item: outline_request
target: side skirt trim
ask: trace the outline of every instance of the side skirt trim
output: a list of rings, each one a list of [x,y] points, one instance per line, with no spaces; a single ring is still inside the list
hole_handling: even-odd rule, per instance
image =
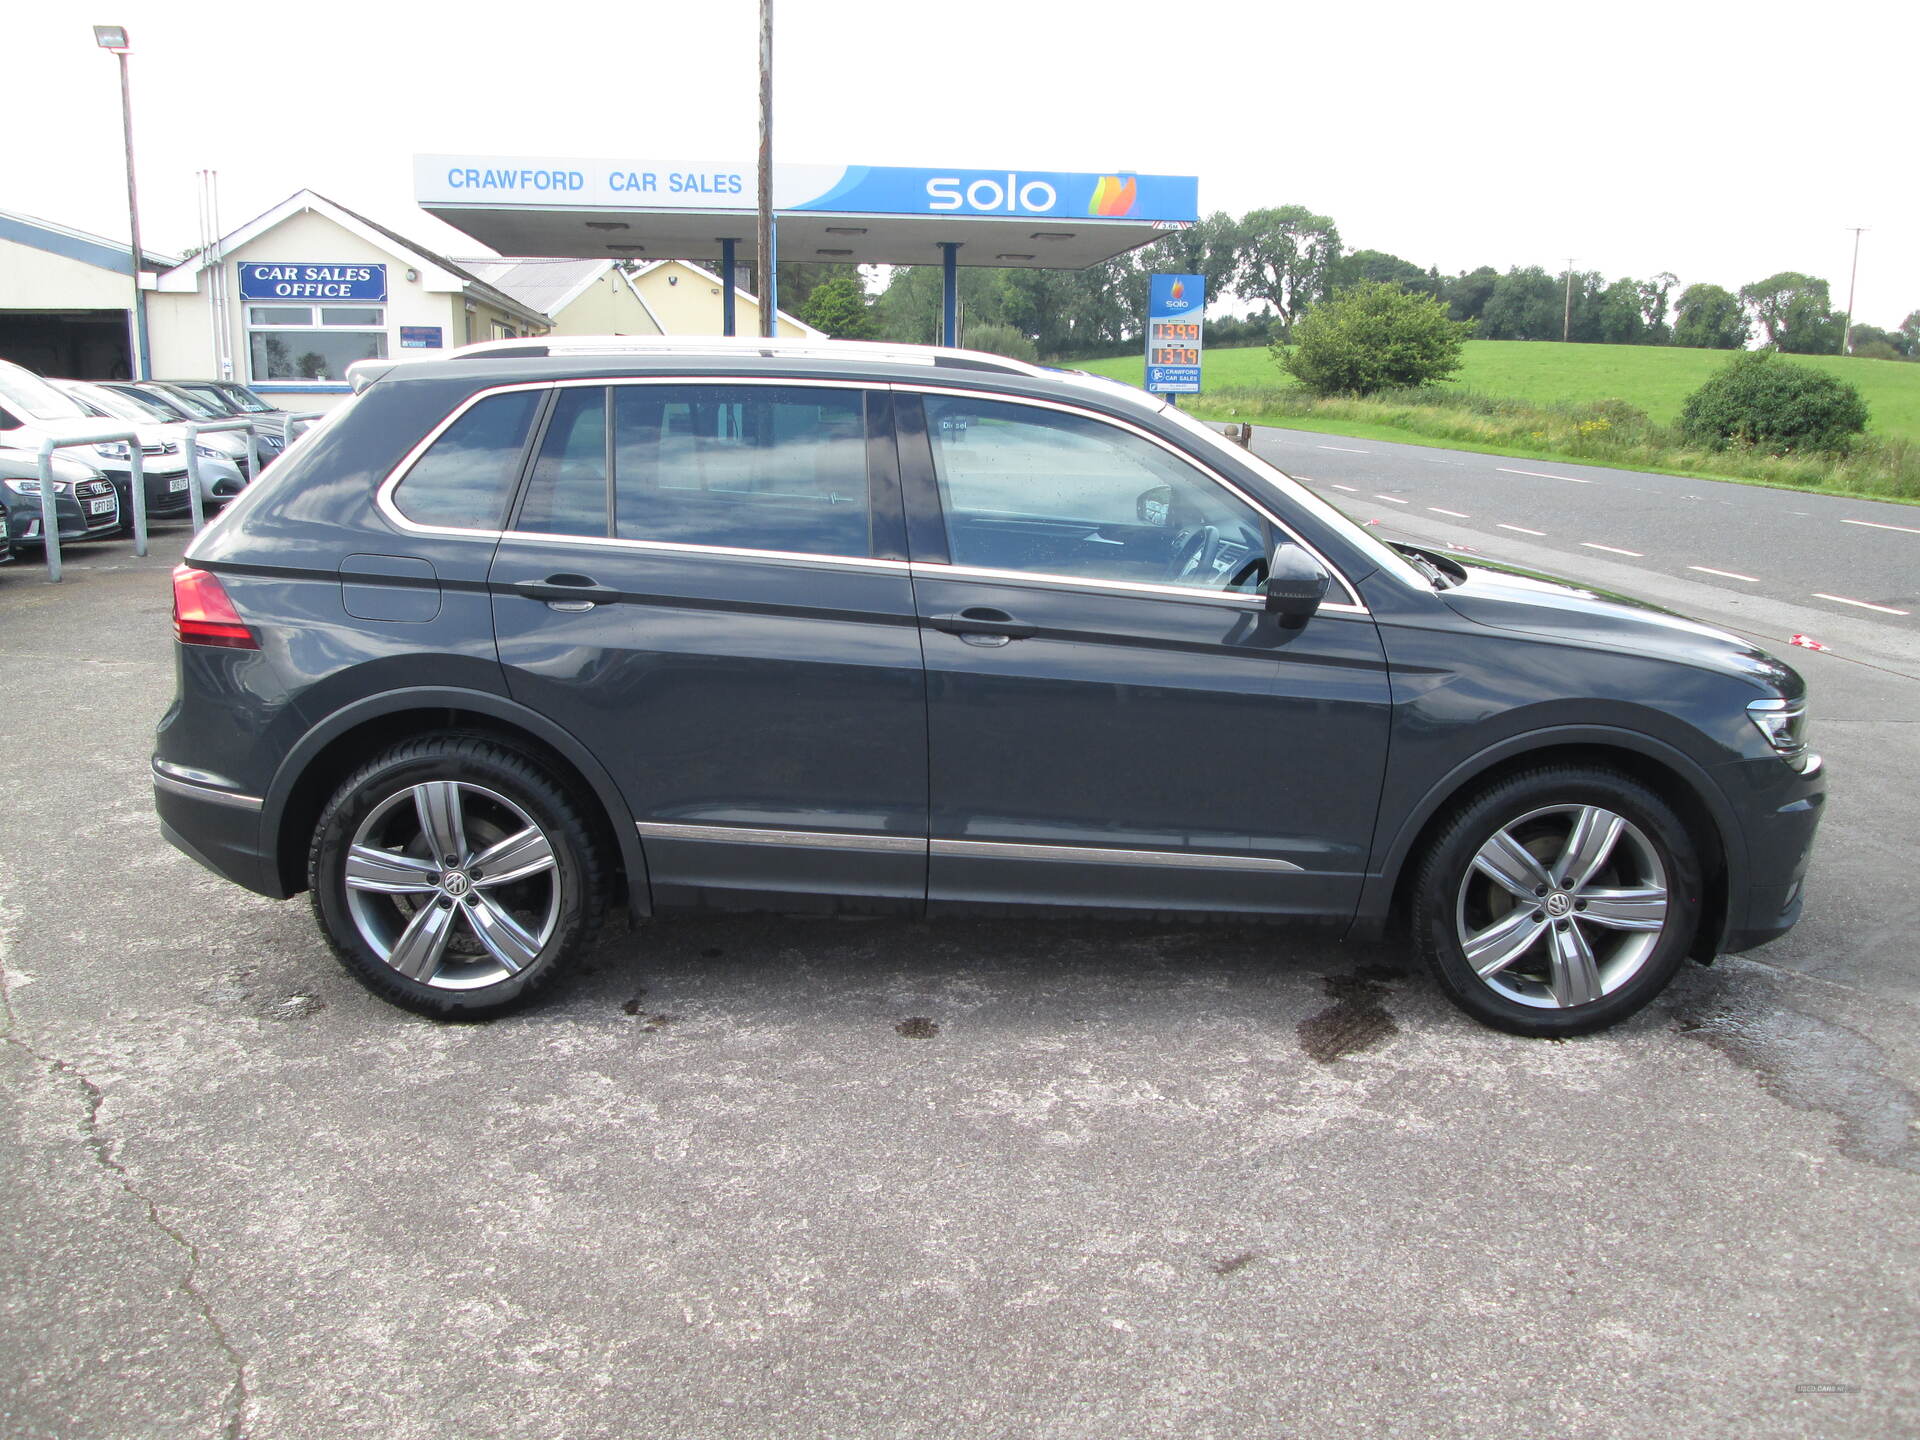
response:
[[[1175,852],[1138,849],[936,839],[925,837],[748,827],[719,824],[683,824],[636,821],[641,838],[741,845],[766,845],[905,854],[916,853],[950,858],[1093,864],[1275,873],[1304,873],[1301,866],[1282,859],[1199,852]]]

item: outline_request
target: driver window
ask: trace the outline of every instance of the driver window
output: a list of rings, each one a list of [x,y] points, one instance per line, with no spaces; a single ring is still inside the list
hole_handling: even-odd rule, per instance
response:
[[[1076,415],[1011,403],[930,394],[923,399],[953,564],[1070,577],[1255,593],[1263,580],[1268,538],[1258,513],[1170,453],[1119,427]]]

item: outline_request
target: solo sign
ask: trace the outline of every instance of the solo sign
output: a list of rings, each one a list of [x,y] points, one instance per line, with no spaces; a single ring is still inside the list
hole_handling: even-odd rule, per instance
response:
[[[1151,276],[1146,331],[1146,390],[1164,394],[1197,393],[1201,387],[1202,325],[1205,302],[1204,277],[1196,275],[1155,274]]]
[[[387,299],[387,267],[383,264],[343,264],[296,262],[243,263],[238,266],[243,301],[304,300],[382,302]]]

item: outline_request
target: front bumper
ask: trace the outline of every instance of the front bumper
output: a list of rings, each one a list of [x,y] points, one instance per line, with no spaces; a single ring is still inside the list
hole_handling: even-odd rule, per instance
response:
[[[1826,768],[1819,755],[1808,755],[1798,763],[1772,757],[1736,762],[1722,771],[1723,788],[1733,803],[1747,844],[1746,876],[1728,894],[1726,923],[1718,950],[1734,954],[1760,946],[1788,932],[1801,916],[1805,895],[1805,881],[1826,796]]]

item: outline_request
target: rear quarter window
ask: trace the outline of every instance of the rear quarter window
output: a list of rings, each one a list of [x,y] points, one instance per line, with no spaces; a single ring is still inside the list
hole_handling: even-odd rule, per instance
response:
[[[420,525],[498,531],[520,469],[530,428],[544,391],[526,390],[486,397],[469,408],[430,445],[397,485],[390,499],[402,515]]]

